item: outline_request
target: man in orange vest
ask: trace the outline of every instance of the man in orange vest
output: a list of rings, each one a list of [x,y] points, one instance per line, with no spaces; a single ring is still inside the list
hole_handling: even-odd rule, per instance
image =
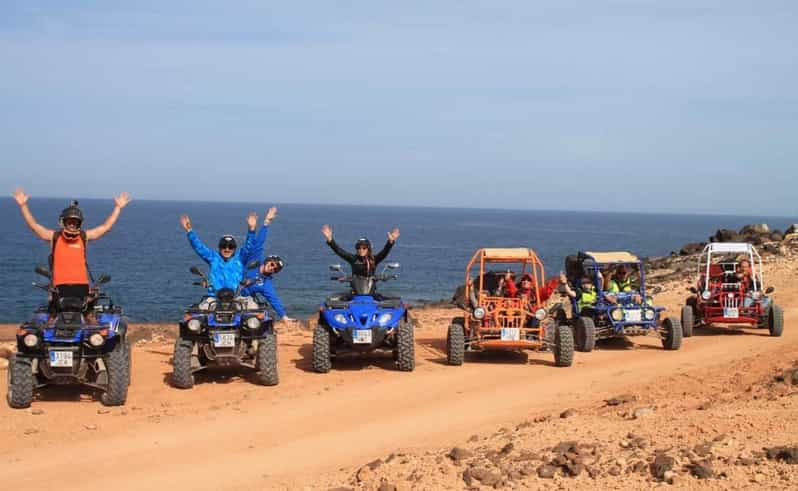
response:
[[[33,216],[27,205],[29,197],[22,189],[17,189],[13,195],[27,224],[38,237],[51,243],[50,267],[51,271],[51,285],[55,290],[53,305],[58,298],[75,297],[84,299],[89,296],[89,274],[86,258],[86,242],[100,238],[109,231],[117,220],[121,210],[131,201],[128,193],[123,193],[116,197],[114,210],[102,225],[85,231],[82,229],[83,215],[76,200],[63,210],[59,218],[60,229],[55,231],[40,225]]]

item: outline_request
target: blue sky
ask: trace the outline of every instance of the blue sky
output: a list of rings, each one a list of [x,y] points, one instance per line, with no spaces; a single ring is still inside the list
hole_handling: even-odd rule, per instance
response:
[[[137,198],[611,210],[798,215],[798,164],[798,3],[791,1],[630,1],[441,1],[223,2],[3,1],[0,5],[0,190],[22,185],[33,195],[101,197],[126,189]]]

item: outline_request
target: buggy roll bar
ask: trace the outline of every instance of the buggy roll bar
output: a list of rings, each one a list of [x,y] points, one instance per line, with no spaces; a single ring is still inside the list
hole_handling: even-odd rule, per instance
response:
[[[481,297],[485,297],[484,293],[484,285],[485,263],[507,264],[512,263],[518,263],[522,264],[522,275],[527,273],[527,266],[531,267],[529,272],[535,277],[535,285],[536,305],[540,305],[540,295],[539,288],[545,277],[544,267],[541,261],[537,255],[532,249],[522,248],[482,248],[477,250],[467,265],[465,273],[465,290],[464,295],[466,299],[470,298],[471,286],[469,283],[472,269],[478,261],[479,265],[479,281],[478,290]],[[481,298],[478,298],[478,303]]]
[[[745,254],[751,265],[752,271],[753,291],[759,291],[764,284],[762,261],[761,256],[753,245],[749,243],[720,243],[714,242],[706,245],[698,259],[698,270],[700,275],[702,268],[702,264],[706,255],[706,263],[704,291],[709,291],[709,287],[710,269],[712,264],[711,259],[713,253],[736,254]]]

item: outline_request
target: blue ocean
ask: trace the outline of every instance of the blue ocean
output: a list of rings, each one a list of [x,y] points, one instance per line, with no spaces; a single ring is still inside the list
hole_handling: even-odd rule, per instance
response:
[[[319,228],[327,222],[333,227],[337,242],[351,249],[356,238],[367,235],[379,249],[384,243],[388,231],[395,226],[401,228],[401,236],[388,259],[401,262],[400,279],[382,287],[385,293],[398,294],[415,304],[450,298],[455,287],[463,281],[465,265],[479,247],[533,247],[545,263],[547,275],[556,275],[563,267],[564,257],[578,250],[630,250],[642,256],[666,255],[685,243],[704,240],[718,228],[738,229],[745,224],[763,222],[781,230],[795,220],[783,217],[759,217],[504,210],[278,204],[280,214],[271,226],[266,248],[267,254],[280,254],[288,264],[274,282],[290,316],[309,316],[328,292],[342,289],[330,279],[329,264],[340,263],[325,244]],[[89,263],[94,276],[107,272],[113,279],[105,289],[132,320],[142,322],[177,321],[186,305],[197,301],[203,292],[189,272],[191,265],[205,266],[193,252],[178,221],[179,214],[188,213],[199,236],[212,248],[224,233],[234,234],[242,245],[246,230],[245,217],[251,209],[259,213],[259,223],[270,203],[258,204],[135,200],[124,211],[110,234],[88,245]],[[44,301],[46,293],[32,287],[30,282],[42,280],[33,271],[37,264],[46,264],[50,244],[35,237],[25,224],[13,199],[1,198],[0,217],[5,229],[0,242],[0,271],[7,289],[0,317],[2,323],[17,323],[29,317],[32,310]],[[59,211],[69,203],[66,199],[31,198],[29,205],[40,224],[56,229]],[[80,200],[88,228],[102,223],[114,205],[111,200]]]

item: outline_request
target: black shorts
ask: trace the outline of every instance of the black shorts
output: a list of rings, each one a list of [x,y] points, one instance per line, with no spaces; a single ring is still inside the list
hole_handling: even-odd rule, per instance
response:
[[[89,284],[63,284],[55,287],[55,291],[51,296],[49,307],[51,313],[55,312],[60,298],[79,298],[85,300],[89,295]]]

